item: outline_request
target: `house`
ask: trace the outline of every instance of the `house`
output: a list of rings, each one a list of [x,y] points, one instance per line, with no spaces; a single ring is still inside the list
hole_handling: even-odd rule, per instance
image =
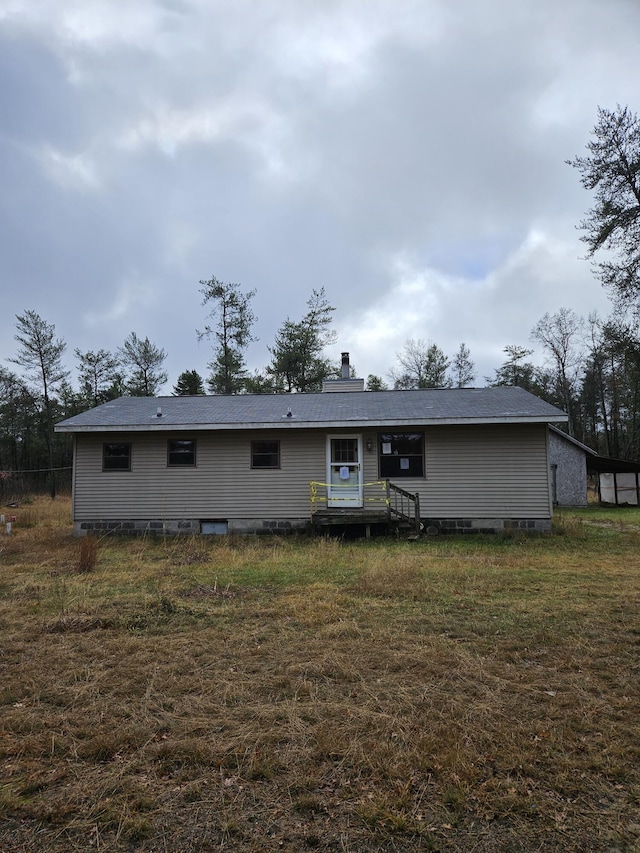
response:
[[[294,530],[339,523],[372,523],[404,520],[434,531],[500,531],[507,525],[528,530],[549,531],[552,515],[548,423],[567,420],[561,411],[520,388],[435,389],[370,392],[343,371],[343,379],[325,382],[323,393],[143,398],[123,397],[63,421],[55,429],[74,436],[73,515],[76,534],[94,531],[193,533],[256,532]]]

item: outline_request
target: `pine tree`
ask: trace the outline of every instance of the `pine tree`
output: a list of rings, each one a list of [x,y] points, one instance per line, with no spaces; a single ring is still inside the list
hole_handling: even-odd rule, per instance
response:
[[[427,344],[421,339],[408,339],[402,352],[396,355],[400,364],[400,369],[392,369],[391,374],[395,389],[438,388],[444,388],[451,387],[451,381],[446,374],[451,363],[440,347],[434,343]]]
[[[172,393],[173,396],[194,396],[205,395],[205,391],[203,379],[195,369],[183,371],[178,378]]]
[[[66,348],[66,343],[55,335],[55,326],[48,323],[34,311],[28,310],[22,315],[16,315],[17,319],[15,340],[20,344],[17,357],[9,360],[23,367],[28,378],[35,384],[42,396],[44,420],[49,466],[50,492],[52,499],[56,497],[56,482],[54,460],[53,421],[53,403],[52,396],[69,374],[62,364],[62,356]]]
[[[122,378],[118,371],[120,364],[119,359],[114,355],[103,349],[82,353],[77,347],[74,351],[78,364],[78,377],[81,395],[89,406],[96,406],[118,396],[122,382]]]
[[[296,322],[287,318],[276,335],[274,346],[269,348],[273,358],[266,371],[274,380],[277,386],[283,387],[288,392],[306,392],[321,391],[322,381],[331,375],[334,369],[330,360],[323,355],[324,347],[335,341],[335,332],[331,331],[332,315],[335,309],[327,299],[323,287],[319,291],[313,290],[307,304],[308,310],[301,320]]]
[[[143,340],[137,337],[136,332],[131,332],[118,352],[120,362],[125,370],[125,391],[132,396],[156,396],[161,387],[167,382],[168,374],[161,368],[166,358],[166,352],[149,341],[148,336]]]
[[[611,289],[613,295],[626,301],[637,300],[640,295],[640,119],[626,107],[618,105],[615,112],[598,107],[598,120],[593,130],[593,137],[587,145],[588,156],[565,161],[580,172],[582,185],[589,191],[594,193],[595,203],[579,226],[584,233],[581,239],[588,247],[588,257],[592,258],[598,253],[603,252],[606,260],[594,264],[594,272],[603,284]]]
[[[475,379],[475,366],[470,357],[470,351],[466,344],[462,342],[453,360],[452,373],[452,377],[453,385],[458,388],[464,388],[472,385]]]
[[[214,339],[213,360],[207,365],[211,372],[207,382],[210,391],[215,394],[234,394],[243,390],[247,374],[244,354],[247,347],[255,339],[250,331],[256,318],[251,308],[251,301],[255,295],[255,289],[242,293],[238,283],[223,282],[213,277],[207,281],[201,280],[203,304],[213,303],[209,317],[215,320],[215,326],[206,325],[203,331],[197,331],[199,340],[205,337]]]

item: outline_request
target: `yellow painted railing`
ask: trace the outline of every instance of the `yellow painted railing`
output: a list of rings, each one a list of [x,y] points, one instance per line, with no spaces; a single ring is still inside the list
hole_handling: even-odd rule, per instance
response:
[[[388,480],[380,480],[363,484],[363,504],[374,510],[378,508],[387,514],[389,520],[399,521],[415,527],[416,536],[420,535],[421,530],[419,493],[411,493],[393,484]],[[332,493],[330,497],[332,504],[344,500],[345,504],[353,503],[353,484],[329,484],[317,481],[310,481],[310,488],[311,515],[328,505],[330,488]],[[341,488],[347,490],[351,493],[341,498],[339,494]]]
[[[331,502],[338,501],[353,502],[353,484],[329,484],[313,480],[310,484],[310,500],[312,513],[326,504],[329,498],[329,489],[331,489]],[[389,503],[388,489],[386,480],[363,483],[363,503],[378,504],[382,510],[388,511]],[[340,489],[351,491],[349,496],[340,497]]]

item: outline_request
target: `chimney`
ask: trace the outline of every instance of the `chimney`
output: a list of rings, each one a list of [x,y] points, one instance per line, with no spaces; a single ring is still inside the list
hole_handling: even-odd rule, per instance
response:
[[[349,352],[342,352],[341,356],[342,360],[341,371],[341,379],[349,379],[350,377]]]
[[[350,375],[349,352],[343,352],[341,355],[341,373],[339,379],[323,379],[322,392],[355,391],[364,391],[364,379],[358,378],[353,380]]]

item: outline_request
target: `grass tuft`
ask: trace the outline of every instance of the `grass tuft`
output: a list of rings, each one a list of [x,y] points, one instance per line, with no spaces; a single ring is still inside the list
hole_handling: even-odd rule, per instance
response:
[[[80,540],[78,563],[78,572],[89,572],[94,570],[96,566],[98,558],[98,539],[93,535],[87,535]]]

